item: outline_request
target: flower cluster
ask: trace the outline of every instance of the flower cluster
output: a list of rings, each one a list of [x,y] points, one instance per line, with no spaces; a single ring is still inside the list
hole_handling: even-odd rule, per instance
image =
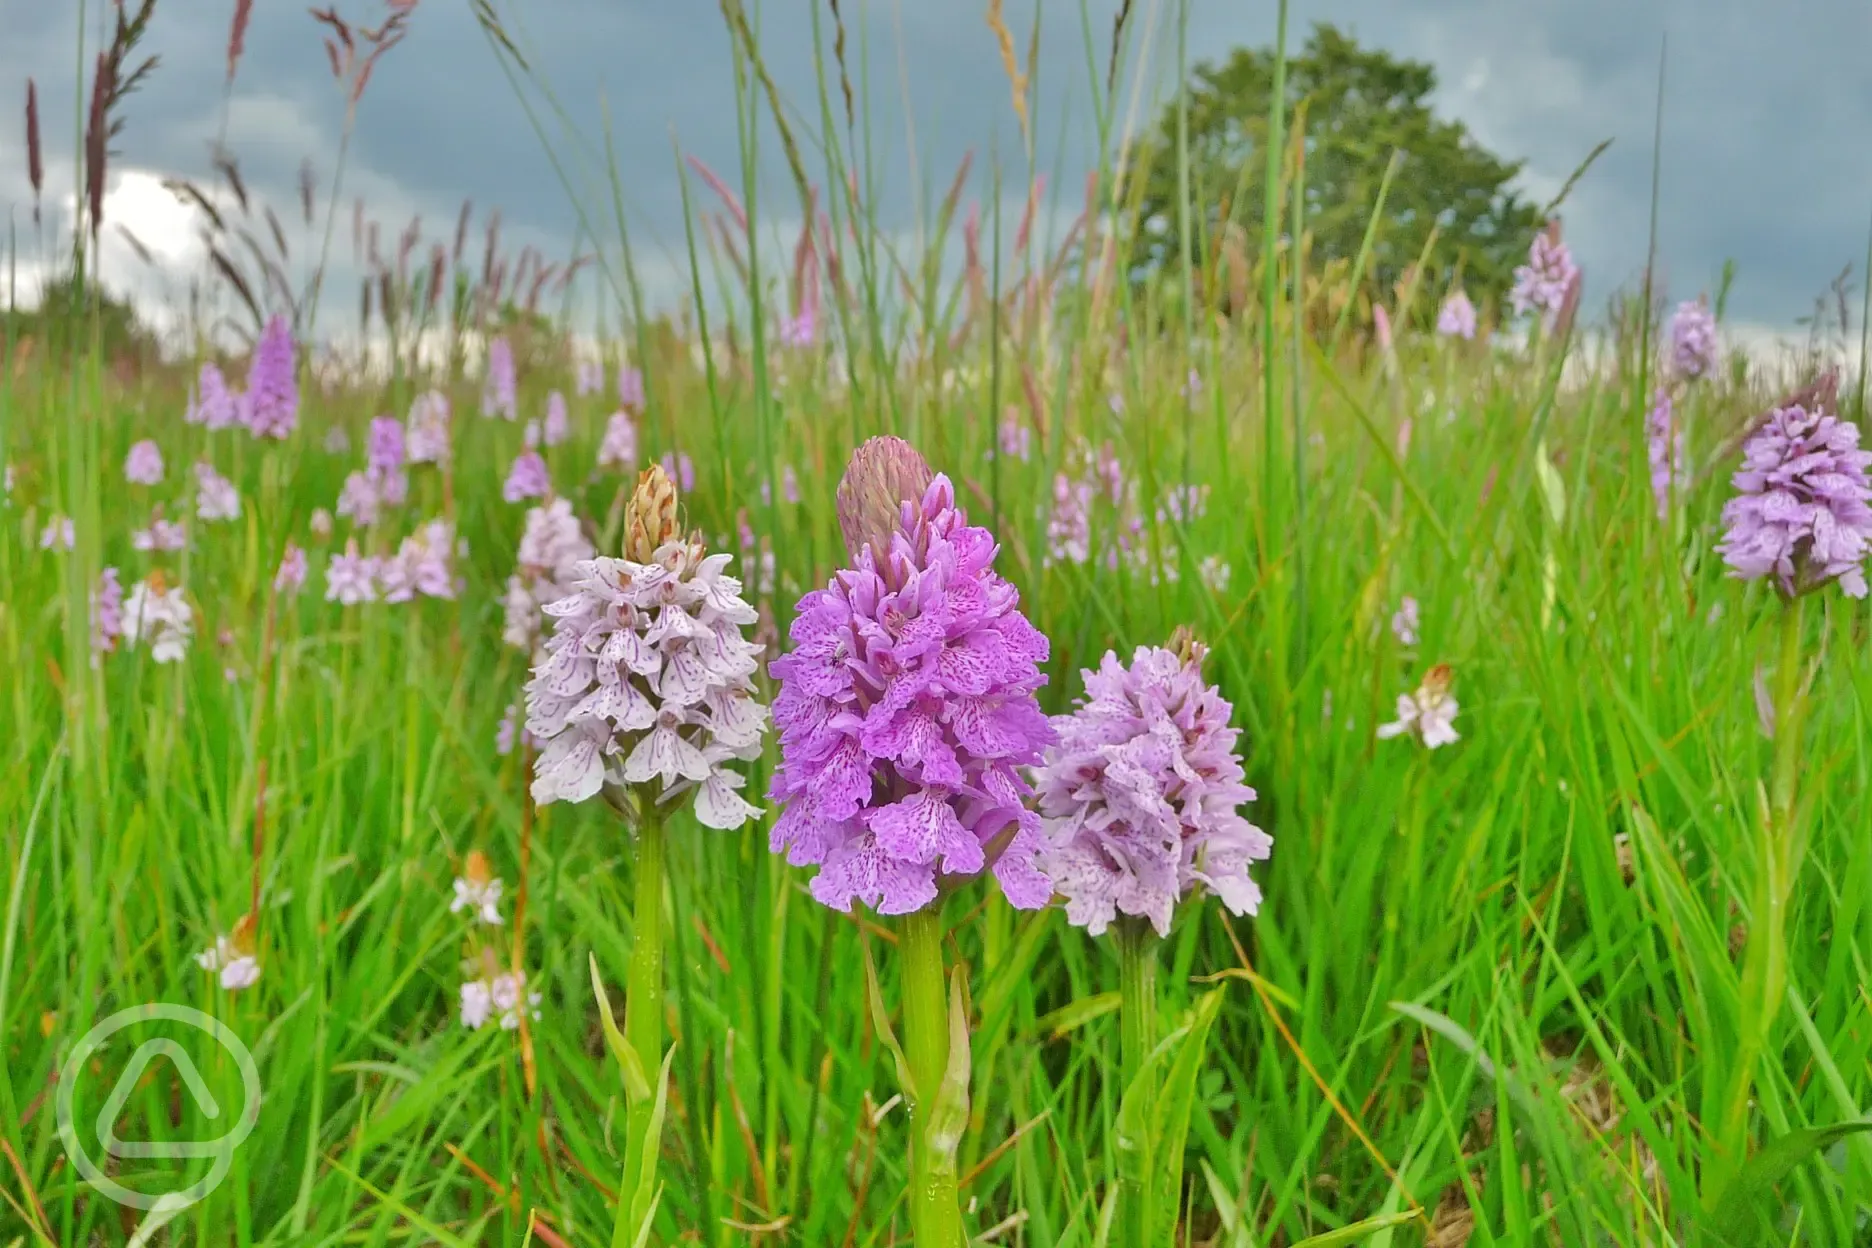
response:
[[[449,906],[450,913],[467,912],[484,924],[497,926],[503,922],[499,907],[503,890],[502,880],[492,874],[492,868],[485,854],[478,850],[473,850],[467,855],[462,876],[453,881],[454,897]]]
[[[479,973],[476,978],[464,980],[460,987],[459,1006],[461,1024],[469,1030],[477,1030],[497,1019],[500,1029],[510,1031],[519,1028],[521,1011],[525,1010],[530,1018],[536,1020],[541,1016],[538,1007],[542,999],[540,992],[527,990],[525,973],[517,970],[500,971],[493,966],[491,958],[485,956],[479,961],[464,964],[464,974]]]
[[[1510,304],[1518,315],[1537,310],[1548,325],[1552,325],[1573,294],[1580,275],[1569,249],[1560,238],[1557,222],[1536,235],[1530,247],[1527,262],[1515,269]]]
[[[396,554],[378,561],[377,573],[383,601],[387,603],[407,602],[419,594],[427,597],[453,599],[461,587],[453,568],[454,556],[465,553],[465,541],[457,543],[452,525],[448,520],[438,519],[429,522],[416,533],[404,538]]]
[[[345,607],[377,600],[379,592],[378,580],[380,568],[380,561],[373,556],[361,555],[355,538],[348,540],[344,552],[334,552],[329,558],[326,571],[326,600],[338,602]]]
[[[159,663],[178,662],[185,656],[194,628],[193,612],[181,587],[168,587],[159,572],[132,587],[123,604],[123,639],[132,644],[147,644],[155,661]]]
[[[220,368],[214,362],[203,362],[198,374],[196,384],[192,387],[184,418],[187,423],[202,425],[207,431],[215,431],[233,426],[242,422],[240,398],[229,386]]]
[[[181,522],[165,520],[159,505],[155,510],[148,528],[134,531],[132,535],[132,545],[135,550],[149,552],[172,552],[181,550],[187,545],[186,528]]]
[[[548,468],[544,460],[536,450],[524,450],[514,461],[502,488],[502,496],[506,502],[515,503],[528,499],[546,497],[552,492]]]
[[[439,391],[430,390],[416,396],[408,414],[404,441],[408,462],[414,464],[441,464],[450,458],[451,407],[448,398]]]
[[[876,437],[857,450],[838,490],[838,513],[853,565],[801,599],[791,630],[793,651],[770,665],[782,686],[774,708],[782,755],[769,795],[786,805],[772,832],[771,847],[795,864],[820,866],[811,891],[821,903],[846,911],[855,899],[886,915],[916,911],[936,900],[940,882],[992,870],[1007,900],[1021,909],[1043,906],[1053,890],[1034,861],[1045,843],[1021,769],[1036,763],[1054,735],[1035,699],[1050,646],[1020,611],[1018,592],[992,570],[997,546],[988,530],[968,525],[947,476],[936,475],[907,442]]]
[[[1412,596],[1406,595],[1401,598],[1398,608],[1391,618],[1390,628],[1394,636],[1401,645],[1408,647],[1417,645],[1419,639],[1420,619],[1420,607],[1418,601]]]
[[[261,970],[256,951],[255,925],[253,915],[244,916],[229,933],[217,935],[214,944],[196,955],[196,963],[205,971],[217,974],[220,986],[227,991],[239,991],[250,987],[257,982]]]
[[[1682,379],[1695,380],[1710,376],[1716,368],[1718,355],[1717,330],[1714,316],[1705,299],[1682,302],[1674,312],[1670,327],[1673,371]]]
[[[638,454],[637,431],[634,423],[628,411],[620,409],[609,416],[596,459],[600,468],[632,469],[636,465]]]
[[[96,588],[92,592],[90,598],[92,663],[96,664],[98,655],[114,650],[123,632],[123,605],[124,593],[116,567],[106,567],[101,570]]]
[[[1783,596],[1791,598],[1817,589],[1836,578],[1848,597],[1865,597],[1867,588],[1863,567],[1872,538],[1872,489],[1866,476],[1872,453],[1859,449],[1860,434],[1857,426],[1823,409],[1793,405],[1775,409],[1744,445],[1744,465],[1731,480],[1739,493],[1723,509],[1726,531],[1717,548],[1736,575],[1747,580],[1772,577]]]
[[[230,521],[238,518],[241,510],[240,498],[236,488],[209,463],[199,462],[193,465],[197,483],[196,500],[196,516],[203,521]]]
[[[1466,340],[1473,340],[1477,329],[1477,315],[1475,307],[1465,292],[1458,290],[1449,294],[1441,306],[1436,324],[1436,332],[1443,337],[1459,337]]]
[[[515,364],[511,347],[504,337],[496,337],[488,343],[481,413],[485,417],[499,415],[510,422],[517,419],[517,388]]]
[[[127,455],[124,468],[124,478],[129,484],[144,485],[154,485],[160,483],[164,475],[164,463],[160,450],[154,441],[146,439],[134,443]]]
[[[625,548],[627,558],[593,558],[575,564],[574,593],[546,607],[556,624],[526,688],[527,730],[542,741],[532,789],[535,802],[588,800],[606,784],[647,787],[645,797],[666,805],[694,789],[696,819],[709,828],[736,829],[757,811],[738,794],[746,779],[725,764],[758,756],[768,710],[752,696],[760,648],[743,635],[758,615],[740,596],[741,583],[724,571],[733,556],[707,553],[698,539],[676,537],[675,489],[658,469],[645,472],[627,513]]]
[[[250,432],[256,437],[284,439],[295,429],[298,414],[299,398],[296,375],[295,346],[290,326],[282,314],[274,314],[266,323],[251,359],[246,393],[240,402],[241,414]]]
[[[40,548],[46,550],[60,550],[68,552],[75,548],[75,524],[70,516],[56,515],[51,517],[41,531],[39,539]]]
[[[1048,846],[1040,861],[1055,890],[1066,898],[1068,920],[1097,936],[1120,914],[1147,919],[1160,936],[1168,933],[1176,900],[1199,888],[1216,894],[1234,915],[1254,914],[1262,897],[1249,866],[1270,856],[1272,839],[1238,812],[1257,795],[1244,783],[1230,703],[1202,678],[1203,647],[1184,636],[1173,649],[1139,646],[1128,666],[1108,650],[1098,671],[1083,672],[1086,696],[1073,713],[1053,719],[1060,743],[1048,750],[1037,780],[1040,811],[1046,822]]]
[[[308,563],[305,551],[294,543],[289,542],[284,550],[273,581],[273,589],[277,594],[293,596],[301,592],[307,577]]]
[[[1685,432],[1675,419],[1673,401],[1667,388],[1660,386],[1655,391],[1653,404],[1647,413],[1645,428],[1650,477],[1658,518],[1668,517],[1673,488],[1681,488],[1686,472]]]
[[[568,500],[557,499],[529,510],[517,554],[518,570],[509,577],[503,599],[505,618],[503,638],[510,646],[532,652],[539,642],[543,607],[572,593],[575,564],[596,554]]]

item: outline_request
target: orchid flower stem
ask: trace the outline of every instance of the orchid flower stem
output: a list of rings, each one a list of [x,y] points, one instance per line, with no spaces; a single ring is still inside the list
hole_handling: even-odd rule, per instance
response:
[[[648,1079],[655,1080],[662,1064],[663,995],[664,991],[662,901],[664,878],[664,826],[661,812],[646,801],[637,832],[633,943],[628,968],[625,1035]],[[629,1108],[629,1138],[633,1147],[641,1140],[654,1109],[654,1087],[651,1096]]]
[[[929,1140],[929,1130],[950,1058],[949,1001],[941,949],[943,931],[939,909],[930,907],[903,916],[899,945],[902,961],[902,1001],[905,1056],[912,1084],[910,1214],[915,1248],[966,1248],[956,1176],[952,1167],[940,1166]]]
[[[1796,597],[1782,608],[1780,627],[1780,650],[1775,678],[1772,769],[1758,847],[1758,871],[1741,978],[1738,1023],[1738,1049],[1717,1140],[1718,1146],[1704,1193],[1706,1205],[1721,1199],[1745,1159],[1748,1145],[1749,1110],[1761,1056],[1768,1051],[1773,1025],[1787,988],[1787,914],[1804,850],[1796,810],[1797,781],[1801,762],[1804,710],[1802,684],[1802,597]]]
[[[1147,921],[1124,917],[1114,928],[1120,966],[1121,1095],[1136,1095],[1135,1083],[1141,1077],[1157,1039],[1157,981],[1159,938]],[[1119,1219],[1125,1244],[1143,1246],[1147,1232],[1148,1204],[1144,1183],[1151,1171],[1148,1158],[1142,1167],[1125,1169],[1121,1184]]]

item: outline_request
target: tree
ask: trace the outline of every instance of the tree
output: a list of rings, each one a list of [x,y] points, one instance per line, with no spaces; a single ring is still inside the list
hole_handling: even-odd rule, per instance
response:
[[[1437,84],[1433,66],[1362,48],[1333,25],[1317,24],[1303,50],[1287,61],[1286,114],[1290,145],[1294,120],[1304,105],[1307,264],[1316,270],[1355,261],[1393,151],[1401,153],[1366,269],[1366,290],[1388,291],[1419,258],[1434,226],[1438,232],[1421,280],[1434,295],[1457,279],[1478,304],[1502,297],[1540,224],[1539,211],[1507,186],[1523,167],[1483,149],[1461,122],[1434,117],[1427,100]],[[1274,66],[1272,49],[1238,49],[1219,67],[1201,63],[1192,72],[1186,93],[1192,254],[1200,275],[1245,248],[1250,260],[1259,249],[1262,226],[1264,147]],[[1178,105],[1172,102],[1140,157],[1149,167],[1132,228],[1134,276],[1178,274],[1182,263],[1178,192]],[[1291,211],[1291,190],[1283,186],[1284,214]],[[1415,310],[1424,317],[1428,299]]]

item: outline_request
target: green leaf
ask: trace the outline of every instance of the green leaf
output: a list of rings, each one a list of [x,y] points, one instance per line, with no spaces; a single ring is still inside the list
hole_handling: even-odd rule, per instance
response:
[[[628,1193],[629,1211],[625,1225],[634,1228],[633,1246],[647,1243],[650,1228],[660,1201],[661,1189],[657,1177],[671,1066],[675,1051],[673,1045],[665,1055],[658,1077],[654,1104],[641,1138],[628,1155],[636,1161],[636,1173]]]
[[[1080,998],[1035,1020],[1033,1032],[1046,1034],[1055,1040],[1085,1025],[1120,1008],[1122,998],[1120,992],[1112,991]]]
[[[1552,462],[1544,438],[1536,447],[1535,467],[1539,484],[1551,518],[1556,528],[1563,527],[1566,513],[1566,495],[1563,480]]]
[[[1198,1000],[1191,1013],[1191,1020],[1169,1052],[1168,1071],[1155,1099],[1149,1148],[1152,1160],[1149,1244],[1155,1248],[1174,1248],[1187,1134],[1199,1076],[1206,1056],[1207,1043],[1223,1001],[1225,990],[1217,987]]]
[[[1420,1216],[1414,1212],[1407,1211],[1376,1215],[1338,1229],[1295,1242],[1291,1248],[1331,1248],[1335,1246],[1353,1243],[1369,1235],[1416,1220]]]
[[[1775,1186],[1803,1161],[1843,1139],[1872,1130],[1872,1120],[1855,1120],[1824,1127],[1795,1130],[1772,1140],[1745,1163],[1725,1189],[1708,1216],[1708,1228],[1719,1243],[1741,1246],[1765,1242],[1760,1235],[1762,1225],[1778,1207],[1773,1200]]]
[[[957,1157],[961,1139],[967,1126],[969,1107],[968,1091],[971,1059],[970,1042],[963,986],[963,969],[958,967],[952,972],[949,1017],[950,1040],[948,1061],[925,1132],[925,1142],[933,1162],[932,1173],[954,1175],[957,1170]]]
[[[875,1029],[894,1059],[900,1087],[908,1101],[914,1104],[916,1100],[916,1090],[907,1059],[890,1023],[888,1011],[884,1003],[874,961],[871,956],[868,942],[861,941],[866,980],[867,997]]]
[[[1499,1069],[1483,1047],[1469,1032],[1447,1016],[1411,1002],[1393,1001],[1388,1004],[1393,1009],[1448,1040],[1473,1059],[1484,1075],[1502,1085],[1515,1105],[1532,1121],[1541,1118],[1538,1106],[1530,1089],[1512,1073]]]
[[[650,1089],[640,1060],[616,1024],[600,974],[594,953],[587,956],[593,990],[599,1007],[602,1028],[608,1049],[620,1066],[628,1104],[637,1105],[650,1096]]]

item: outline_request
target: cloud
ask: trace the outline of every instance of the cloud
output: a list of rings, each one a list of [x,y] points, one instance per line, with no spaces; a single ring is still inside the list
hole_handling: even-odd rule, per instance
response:
[[[1660,50],[1668,35],[1659,208],[1659,269],[1676,295],[1713,287],[1726,259],[1739,266],[1731,313],[1752,324],[1789,328],[1842,265],[1864,255],[1872,169],[1846,159],[1872,115],[1872,84],[1855,63],[1872,32],[1872,11],[1850,0],[1801,0],[1767,20],[1742,0],[1530,0],[1508,7],[1482,0],[1319,0],[1303,14],[1349,27],[1363,42],[1434,63],[1442,73],[1438,105],[1507,157],[1525,158],[1524,188],[1537,199],[1552,194],[1597,141],[1615,141],[1564,207],[1568,235],[1587,270],[1589,307],[1643,270],[1649,233],[1653,126]],[[733,45],[714,4],[504,3],[512,38],[555,99],[527,90],[530,120],[467,5],[430,0],[416,11],[407,41],[387,54],[358,110],[344,165],[345,203],[360,195],[387,232],[420,215],[428,238],[449,239],[462,202],[502,211],[504,236],[557,257],[616,235],[603,143],[608,124],[626,216],[650,286],[673,301],[689,289],[679,150],[697,153],[739,185],[741,133]],[[770,6],[759,34],[764,66],[787,105],[789,126],[813,182],[830,180],[821,135],[859,165],[878,227],[904,237],[930,215],[965,153],[975,153],[972,198],[1018,197],[1030,171],[1047,172],[1068,208],[1096,155],[1091,80],[1104,77],[1116,0],[1061,6],[1011,0],[1005,7],[1024,70],[1033,29],[1031,165],[998,49],[977,5],[843,0],[847,66],[858,101],[847,133],[828,6]],[[295,221],[297,169],[309,158],[326,188],[336,167],[346,109],[309,18],[292,6],[257,6],[244,62],[224,112],[226,6],[159,6],[147,48],[163,62],[130,104],[112,210],[168,239],[172,225],[150,190],[166,174],[209,178],[209,151],[223,128],[254,191]],[[76,29],[71,6],[30,5],[7,10],[8,37],[0,51],[0,98],[21,98],[27,74],[36,76],[48,128],[48,177],[70,187]],[[1142,72],[1113,125],[1154,123],[1177,51],[1176,5],[1137,0],[1129,64]],[[1194,60],[1273,39],[1271,6],[1192,0],[1184,42]],[[763,102],[754,104],[759,215],[798,221],[798,197]],[[30,204],[17,130],[0,138],[0,202],[21,215]],[[170,269],[200,258],[174,238],[155,250]],[[374,22],[377,6],[353,0],[350,12]]]

